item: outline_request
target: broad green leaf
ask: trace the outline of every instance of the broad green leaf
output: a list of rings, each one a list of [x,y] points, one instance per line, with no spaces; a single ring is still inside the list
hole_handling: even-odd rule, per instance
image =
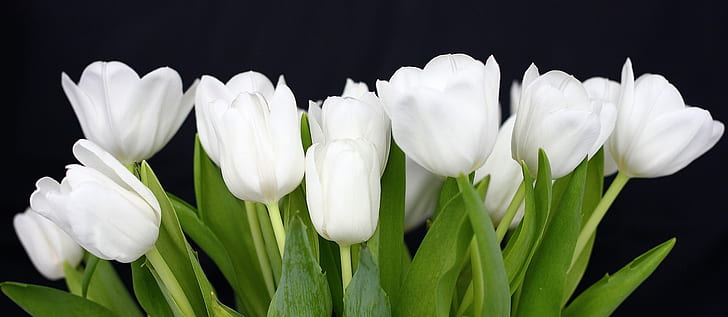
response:
[[[321,267],[325,273],[328,281],[329,289],[331,294],[334,312],[336,313],[336,316],[342,316],[344,311],[343,306],[343,296],[344,298],[342,283],[340,257],[338,245],[335,242],[327,240],[320,236],[318,236],[320,253],[319,258]]]
[[[31,315],[37,317],[56,317],[97,316],[118,316],[101,305],[89,300],[73,294],[56,289],[47,287],[13,282],[0,283],[0,287],[5,295]]]
[[[614,311],[643,281],[649,277],[669,253],[672,249],[675,243],[675,238],[672,238],[641,255],[625,266],[612,276],[607,275],[587,289],[577,297],[573,301],[563,312],[563,316],[568,317],[588,316],[593,317],[606,316],[610,316]]]
[[[474,298],[475,316],[510,316],[510,295],[508,281],[498,240],[496,236],[493,224],[482,200],[466,176],[461,175],[457,180],[465,206],[475,237],[475,242],[471,251],[474,256],[473,270]]]
[[[294,216],[286,236],[286,247],[284,251],[282,273],[280,283],[270,305],[267,316],[330,316],[332,312],[331,296],[325,275],[321,270],[305,233],[306,228],[299,216]]]
[[[551,175],[549,162],[545,152],[539,151],[539,164],[535,188],[531,185],[533,181],[526,165],[522,163],[523,180],[525,190],[524,217],[514,233],[509,239],[503,253],[505,266],[508,277],[511,294],[514,294],[521,284],[535,252],[542,238],[549,216],[551,202]]]
[[[245,213],[246,211],[244,204],[229,192],[222,178],[221,171],[207,155],[201,145],[197,137],[195,141],[194,176],[196,202],[200,220],[214,233],[225,249],[231,261],[235,274],[234,280],[228,273],[226,277],[241,302],[241,310],[245,315],[256,316],[265,315],[270,299],[268,292],[260,291],[266,289],[266,285],[257,257],[248,219]]]
[[[318,257],[319,253],[318,234],[314,228],[309,213],[303,186],[299,186],[296,190],[287,195],[283,200],[282,208],[284,215],[286,229],[291,220],[294,215],[298,214],[307,228],[306,232],[308,236],[308,240],[310,243],[316,257]]]
[[[402,260],[404,232],[405,186],[405,156],[396,143],[392,140],[387,165],[381,180],[381,195],[378,226],[372,239],[376,245],[374,257],[379,269],[381,286],[393,303],[397,300],[402,279]]]
[[[110,262],[103,260],[98,260],[96,267],[95,272],[89,282],[87,298],[92,301],[102,305],[119,316],[124,317],[138,317],[143,315],[135,301],[132,297],[119,277]],[[82,281],[85,271],[70,266],[66,263],[64,266],[65,279],[71,293],[77,295],[81,295]],[[92,255],[87,254],[88,258]]]
[[[159,287],[154,277],[148,267],[145,258],[141,258],[131,263],[133,287],[135,295],[140,304],[148,316],[161,317],[173,317],[174,314],[169,305],[167,305],[166,299]]]
[[[604,150],[600,149],[589,161],[588,165],[584,195],[581,213],[582,217],[582,227],[601,200],[603,194],[604,174]],[[596,232],[590,238],[583,251],[568,271],[564,295],[562,302],[562,307],[566,304],[579,284],[588,264],[595,238]]]
[[[489,186],[491,176],[487,175],[486,177],[475,185],[476,191],[483,201],[484,200],[487,192],[488,184]]]
[[[467,260],[466,254],[473,235],[472,229],[464,209],[464,203],[459,193],[449,201],[451,202],[443,206],[443,210],[430,227],[411,263],[404,282],[401,288],[398,301],[393,303],[393,316],[448,316],[456,284],[463,262]]]
[[[219,301],[215,290],[204,273],[198,259],[197,253],[190,248],[188,248],[189,255],[192,260],[193,269],[201,290],[209,317],[233,317],[240,316],[240,314],[226,306]]]
[[[456,179],[448,177],[443,184],[438,197],[438,202],[437,207],[434,212],[431,218],[433,222],[439,214],[454,197],[459,194],[459,190]]]
[[[581,210],[586,178],[587,162],[585,158],[582,163],[574,170],[558,205],[550,212],[547,227],[525,275],[517,310],[515,316],[560,316],[562,299],[565,287],[567,271],[570,265],[581,224]]]
[[[368,316],[375,317],[384,317],[391,316],[391,306],[387,294],[381,287],[379,273],[378,269],[370,251],[368,248],[362,248],[359,254],[358,268],[347,288],[347,292],[345,296],[344,303],[345,308],[344,317],[364,317]]]

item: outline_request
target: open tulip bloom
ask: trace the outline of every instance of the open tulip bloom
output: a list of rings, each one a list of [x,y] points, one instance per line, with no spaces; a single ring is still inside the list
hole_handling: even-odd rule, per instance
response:
[[[539,72],[533,63],[511,87],[511,116],[501,124],[498,95],[501,70],[492,55],[484,62],[464,54],[448,54],[435,57],[422,68],[401,67],[387,81],[378,80],[376,94],[366,84],[347,79],[343,94],[308,103],[308,113],[298,109],[295,96],[281,75],[276,86],[263,74],[250,71],[233,76],[226,84],[208,75],[183,93],[179,74],[163,67],[140,78],[130,67],[118,62],[96,62],[87,67],[77,85],[64,74],[61,82],[86,137],[73,144],[73,153],[80,163],[67,166],[66,176],[59,182],[48,177],[40,178],[30,198],[30,208],[14,218],[14,228],[33,265],[46,279],[65,279],[68,291],[13,282],[0,283],[3,293],[34,316],[608,316],[655,270],[676,243],[674,237],[644,253],[621,269],[575,295],[590,258],[598,225],[630,178],[658,178],[676,173],[713,147],[722,136],[725,127],[705,110],[686,105],[677,89],[660,75],[644,74],[635,80],[630,59],[624,65],[620,82],[597,76],[583,82],[562,71]],[[197,129],[194,151],[195,206],[166,191],[146,160],[164,147],[190,111],[194,100]],[[219,269],[235,296],[234,302],[222,303],[205,272]],[[108,260],[130,264],[134,292],[129,291]],[[427,231],[418,248],[410,251],[404,242],[404,233],[419,227]],[[208,255],[212,264],[198,262],[198,251]],[[615,173],[605,192],[605,177]]]

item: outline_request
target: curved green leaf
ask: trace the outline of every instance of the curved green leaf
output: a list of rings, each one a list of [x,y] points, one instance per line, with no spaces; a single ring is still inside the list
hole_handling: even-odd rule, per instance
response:
[[[0,283],[0,287],[5,294],[18,305],[31,315],[37,317],[65,317],[88,316],[118,316],[99,304],[79,296],[56,289],[47,287],[13,282]]]
[[[359,254],[358,268],[347,288],[344,303],[345,310],[343,316],[346,317],[364,317],[368,316],[375,317],[386,317],[391,316],[391,308],[388,296],[381,286],[380,282],[379,271],[369,249],[363,247]]]

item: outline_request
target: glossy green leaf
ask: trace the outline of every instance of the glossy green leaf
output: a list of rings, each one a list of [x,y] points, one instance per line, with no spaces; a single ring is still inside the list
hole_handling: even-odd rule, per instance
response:
[[[306,200],[305,193],[302,186],[299,186],[298,188],[286,196],[283,200],[282,207],[286,226],[286,230],[293,216],[297,215],[300,217],[307,229],[306,232],[308,236],[308,240],[311,244],[311,247],[316,257],[319,257],[319,251],[318,234],[315,230],[311,221]]]
[[[332,299],[333,309],[337,316],[342,316],[344,311],[343,306],[343,298],[344,296],[342,284],[341,269],[339,247],[335,242],[327,240],[320,236],[318,236],[320,253],[319,257],[320,265],[326,275]]]
[[[330,316],[332,312],[332,302],[326,278],[320,267],[311,247],[306,232],[306,228],[299,216],[294,216],[286,236],[286,246],[284,252],[282,272],[280,283],[272,299],[267,316]]]
[[[166,299],[155,279],[148,267],[145,258],[140,258],[140,259],[131,263],[133,285],[133,289],[136,297],[142,307],[148,316],[173,317],[174,315],[169,305],[167,305]]]
[[[434,223],[434,221],[442,210],[454,199],[454,197],[460,193],[457,183],[456,179],[448,177],[444,182],[439,194],[437,207],[435,210],[431,219]]]
[[[472,229],[464,209],[464,203],[460,194],[456,194],[449,202],[443,206],[443,210],[430,227],[411,263],[400,292],[398,301],[393,302],[393,316],[448,316],[449,314],[455,287],[463,262],[467,260],[466,254],[473,235]]]
[[[347,288],[347,292],[345,296],[344,303],[345,308],[344,317],[364,317],[368,316],[375,317],[384,317],[391,316],[391,308],[388,296],[381,286],[380,281],[379,270],[368,248],[362,248],[359,254],[358,268]]]
[[[99,260],[96,266],[95,272],[89,282],[87,298],[92,301],[102,305],[119,316],[124,317],[138,317],[143,315],[135,301],[126,288],[109,261]],[[82,281],[85,272],[79,268],[73,268],[66,263],[64,266],[65,278],[67,284],[70,292],[76,295],[81,295]],[[87,257],[92,256],[87,253]]]
[[[189,255],[192,260],[193,269],[201,290],[209,317],[236,317],[241,315],[223,304],[219,301],[215,290],[207,278],[203,271],[196,253],[190,248],[188,248]]]
[[[461,175],[457,180],[465,206],[475,237],[475,244],[471,251],[474,255],[473,273],[474,295],[474,316],[510,316],[510,296],[508,280],[504,265],[500,246],[496,236],[493,224],[482,200],[466,176]]]
[[[0,287],[5,295],[31,315],[37,317],[65,317],[88,316],[118,316],[101,305],[92,301],[76,295],[56,289],[47,287],[13,282],[0,283]]]
[[[578,296],[574,300],[563,312],[563,316],[568,317],[589,316],[591,317],[610,316],[614,311],[643,281],[649,277],[669,253],[672,249],[675,243],[675,238],[672,238],[641,255],[625,266],[612,276],[608,274],[603,278],[591,286]]]
[[[570,265],[581,224],[581,212],[588,160],[584,159],[582,163],[573,171],[568,184],[558,205],[550,212],[547,227],[525,275],[515,316],[560,316],[562,299],[565,287],[567,271]]]

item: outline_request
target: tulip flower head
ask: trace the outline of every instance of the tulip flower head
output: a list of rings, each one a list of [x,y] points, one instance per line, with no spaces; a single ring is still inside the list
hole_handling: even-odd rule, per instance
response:
[[[85,68],[77,85],[63,72],[61,81],[63,89],[73,108],[86,138],[97,144],[125,164],[137,162],[150,158],[169,142],[177,131],[192,108],[196,82],[184,93],[181,79],[177,72],[167,67],[159,68],[140,78],[138,74],[128,66],[120,62],[99,62],[91,64]]]
[[[659,75],[645,74],[635,80],[631,62],[629,58],[623,66],[618,105],[618,116],[615,130],[606,145],[620,172],[630,177],[652,178],[670,175],[680,170],[714,146],[724,133],[724,124],[714,120],[709,112],[701,108],[687,106],[678,90],[663,77]]]
[[[83,256],[83,249],[55,224],[37,213],[29,207],[25,212],[16,214],[13,220],[13,224],[18,237],[36,269],[46,278],[52,280],[56,280],[64,277],[64,262],[73,267],[77,266],[80,262]]]
[[[436,175],[455,177],[472,172],[484,163],[494,144],[500,118],[498,95],[500,76],[499,68],[494,58],[490,56],[485,64],[464,54],[448,54],[435,57],[422,69],[414,67],[403,67],[396,71],[389,81],[377,81],[377,91],[392,122],[392,135],[407,156]]]
[[[94,255],[102,259],[128,263],[137,259],[153,246],[157,239],[161,218],[160,205],[151,191],[108,152],[90,141],[81,139],[75,143],[73,149],[74,155],[83,165],[68,165],[65,178],[59,183],[49,177],[41,178],[36,184],[37,188],[30,197],[31,208],[54,223],[70,236],[75,242]]]
[[[605,103],[610,103],[616,106],[619,97],[620,85],[619,83],[605,78],[598,77],[594,77],[582,82],[587,91],[590,98],[600,100]],[[616,163],[613,160],[609,151],[609,147],[604,146],[604,175],[607,176],[616,173],[617,169]]]
[[[405,166],[406,184],[405,193],[405,212],[404,227],[405,231],[411,231],[433,215],[435,209],[439,198],[439,193],[446,178],[433,174],[406,156]]]

